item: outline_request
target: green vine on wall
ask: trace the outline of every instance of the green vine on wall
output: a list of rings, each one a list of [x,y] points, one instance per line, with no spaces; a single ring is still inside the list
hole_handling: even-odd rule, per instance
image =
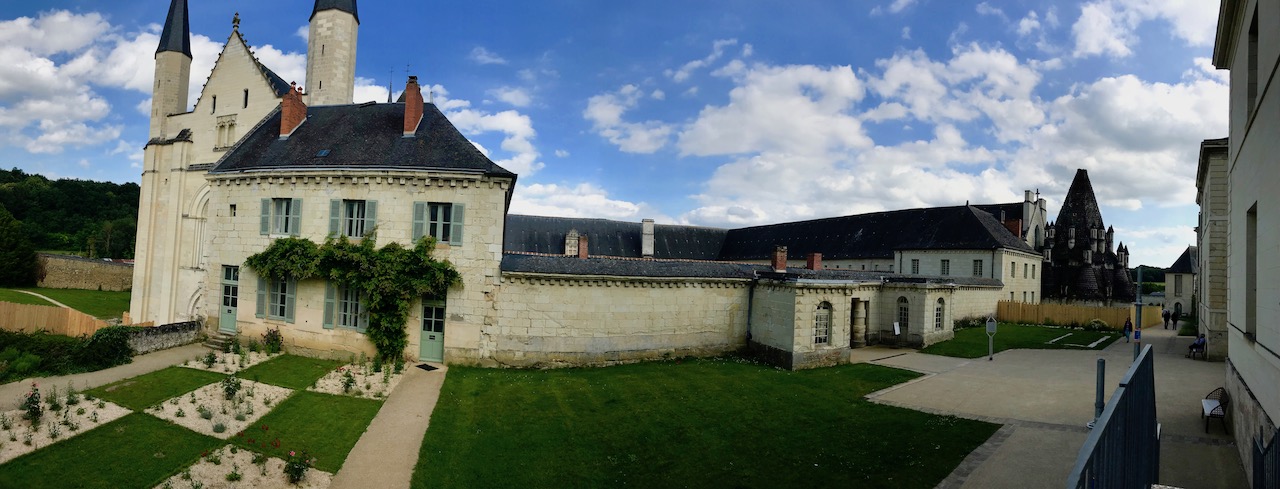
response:
[[[443,297],[449,288],[461,283],[460,275],[448,261],[435,260],[430,254],[436,244],[434,238],[424,237],[411,249],[394,242],[375,249],[375,234],[370,234],[358,242],[353,242],[344,236],[337,239],[329,238],[320,246],[307,239],[293,237],[276,239],[265,250],[246,259],[245,265],[264,277],[280,280],[291,278],[300,281],[314,278],[328,280],[345,287],[359,290],[369,316],[366,334],[373,343],[382,362],[394,362],[400,359],[407,344],[406,322],[414,301],[423,297]]]

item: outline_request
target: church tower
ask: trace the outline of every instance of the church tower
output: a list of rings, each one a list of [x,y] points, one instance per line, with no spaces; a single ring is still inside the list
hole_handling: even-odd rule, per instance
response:
[[[170,114],[186,112],[188,101],[188,89],[192,59],[190,44],[188,9],[188,0],[172,0],[163,28],[155,57],[155,68],[149,138],[167,138],[167,121]]]
[[[354,76],[358,28],[359,22],[355,0],[316,0],[310,20],[307,57],[306,90],[309,106],[350,104],[353,100]]]

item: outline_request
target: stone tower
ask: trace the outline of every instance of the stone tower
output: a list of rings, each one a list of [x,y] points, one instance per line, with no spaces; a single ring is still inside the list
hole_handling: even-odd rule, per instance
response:
[[[1057,220],[1048,226],[1044,250],[1044,268],[1041,278],[1042,295],[1046,300],[1068,302],[1081,301],[1101,305],[1132,302],[1135,297],[1135,286],[1128,272],[1128,248],[1122,244],[1113,250],[1114,230],[1104,224],[1087,171],[1079,168],[1065,198]]]
[[[307,62],[306,84],[307,102],[308,106],[349,104],[353,102],[354,75],[358,27],[359,23],[356,0],[316,0],[310,20]]]
[[[186,111],[188,102],[188,89],[192,59],[190,42],[187,0],[172,0],[163,28],[155,57],[155,68],[149,138],[166,138],[168,129],[166,124],[169,115]]]

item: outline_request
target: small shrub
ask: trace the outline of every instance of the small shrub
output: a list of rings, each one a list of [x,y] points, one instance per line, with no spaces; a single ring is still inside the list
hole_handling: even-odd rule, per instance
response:
[[[86,411],[85,410],[82,406],[81,408],[77,408],[76,413],[76,415],[84,415]]]
[[[291,484],[295,484],[302,480],[306,472],[313,465],[314,460],[309,457],[305,450],[300,453],[291,450],[283,469],[286,476]]]
[[[242,474],[240,474],[238,470],[238,466],[233,464],[232,471],[226,475],[226,480],[230,482],[234,482],[242,480]]]
[[[209,454],[206,460],[216,465],[221,465],[221,456],[220,452],[215,451],[215,452]]]
[[[66,399],[65,404],[68,406],[72,406],[78,404],[80,401],[80,395],[71,382],[68,382],[65,398]]]
[[[235,421],[245,421],[246,417],[244,413],[236,413],[234,417]]]
[[[29,446],[33,445],[33,441],[34,431],[30,430],[24,434],[23,441],[24,445]]]
[[[23,397],[22,408],[25,412],[23,417],[30,420],[33,426],[38,426],[40,420],[43,414],[43,410],[40,393],[37,384],[33,382],[31,390]]]
[[[243,353],[243,349],[242,345],[238,336],[233,336],[229,344],[229,353],[240,355]]]
[[[265,349],[268,354],[275,354],[283,351],[283,338],[279,328],[275,327],[267,330],[263,335],[263,344]]]
[[[212,429],[214,433],[222,433],[226,431],[226,427],[223,423],[219,422],[213,425]]]
[[[986,322],[986,318],[977,316],[959,319],[954,322],[954,329],[959,330],[973,328],[985,328]]]
[[[212,368],[217,361],[217,355],[213,351],[209,351],[204,357],[202,361],[206,368]]]
[[[140,327],[128,326],[110,326],[98,330],[76,350],[76,364],[95,370],[121,365],[131,362],[134,352],[129,343],[129,338],[132,332],[141,329]]]
[[[1100,319],[1096,319],[1092,319],[1084,329],[1091,331],[1108,331],[1112,328],[1104,321]]]
[[[53,439],[58,439],[61,433],[60,429],[58,424],[54,423],[50,423],[48,429],[49,436]]]
[[[0,429],[9,430],[12,428],[12,422],[6,413],[0,412]]]
[[[46,398],[46,403],[51,411],[60,411],[62,408],[61,400],[59,397],[55,387],[50,387],[50,391],[48,396]]]
[[[90,420],[94,423],[98,423],[99,421],[98,413],[96,411],[90,414]]]
[[[202,404],[197,407],[197,411],[202,419],[210,420],[213,416],[213,412],[207,407]]]
[[[96,407],[100,409],[106,408],[105,407],[105,401],[99,400],[98,400],[96,404]]]
[[[221,385],[224,393],[225,399],[232,400],[241,387],[241,381],[234,374],[226,376],[221,382]]]
[[[260,344],[256,339],[250,338],[247,343],[247,348],[250,353],[258,352],[261,348]]]
[[[1058,324],[1052,318],[1046,317],[1045,317],[1043,321],[1043,325],[1048,326],[1057,326]]]
[[[349,393],[352,387],[355,385],[356,381],[350,370],[344,369],[342,380],[342,387],[344,393]]]
[[[177,412],[175,413],[175,417],[182,418],[186,416],[186,415],[183,409],[179,408]]]

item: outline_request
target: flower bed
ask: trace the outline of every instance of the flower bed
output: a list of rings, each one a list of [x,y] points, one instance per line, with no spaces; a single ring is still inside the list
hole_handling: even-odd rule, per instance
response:
[[[270,359],[274,356],[263,352],[223,353],[210,351],[210,353],[198,356],[190,360],[185,361],[179,366],[221,373],[234,373]]]
[[[266,488],[326,488],[332,483],[333,474],[312,468],[307,469],[302,479],[295,485],[289,483],[284,472],[285,461],[278,458],[271,458],[230,444],[205,455],[196,463],[158,485],[157,489],[168,488],[194,487],[196,482],[206,489],[213,489],[243,487]]]
[[[229,401],[226,397],[223,382],[206,385],[187,394],[169,399],[147,409],[147,413],[200,433],[227,440],[236,433],[244,430],[294,392],[289,389],[246,380],[239,380],[240,387]],[[218,425],[223,426],[219,432]]]
[[[367,364],[350,364],[341,366],[316,381],[309,391],[338,395],[345,395],[370,399],[385,399],[398,384],[403,377],[404,373],[394,373],[391,366],[384,367],[382,372],[374,372],[371,366]]]
[[[55,396],[58,400],[59,410],[54,410],[46,403],[42,403],[42,414],[39,424],[34,431],[31,421],[23,418],[27,411],[22,409],[0,413],[0,463],[6,462],[14,458],[80,434],[129,414],[131,411],[121,406],[99,399],[87,399],[77,394],[74,403],[66,404],[67,396]]]

